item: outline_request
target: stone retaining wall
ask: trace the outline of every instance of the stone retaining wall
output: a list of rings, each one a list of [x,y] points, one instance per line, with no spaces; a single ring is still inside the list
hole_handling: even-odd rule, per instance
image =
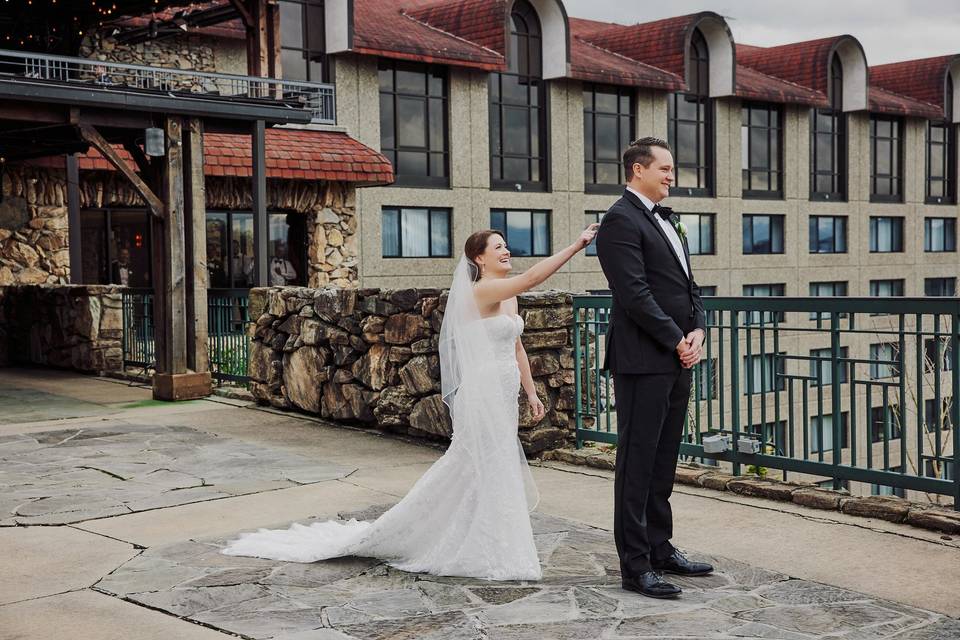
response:
[[[316,289],[298,288],[263,288],[250,291],[250,316],[254,324],[249,368],[252,392],[259,402],[281,408],[296,408],[334,421],[378,427],[425,438],[446,439],[452,434],[448,414],[440,395],[440,372],[437,352],[446,294],[436,289],[381,290],[329,288]],[[520,439],[529,456],[562,445],[572,437],[572,413],[574,406],[574,375],[571,343],[572,307],[569,293],[545,292],[520,296],[520,312],[526,324],[523,340],[546,416],[535,423],[524,397],[520,402]]]
[[[31,364],[57,367],[92,373],[122,370],[122,307],[120,287],[95,285],[18,285],[0,288],[0,366]]]

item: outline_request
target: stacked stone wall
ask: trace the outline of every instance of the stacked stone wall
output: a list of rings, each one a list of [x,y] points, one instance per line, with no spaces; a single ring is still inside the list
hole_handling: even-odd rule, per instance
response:
[[[252,289],[249,315],[253,321],[249,370],[252,392],[259,402],[286,409],[299,409],[333,421],[370,426],[432,439],[448,439],[452,433],[449,416],[440,394],[439,335],[447,294],[437,289],[378,290],[330,288],[294,288]],[[525,321],[524,344],[539,395],[547,410],[544,419],[535,421],[524,397],[520,402],[520,439],[529,456],[565,443],[573,436],[574,380],[571,332],[572,308],[569,293],[545,292],[520,296],[520,313]]]
[[[20,285],[0,288],[0,366],[19,365],[39,365],[70,369],[88,373],[122,370],[122,312],[121,291],[120,287],[95,285],[37,286]]]

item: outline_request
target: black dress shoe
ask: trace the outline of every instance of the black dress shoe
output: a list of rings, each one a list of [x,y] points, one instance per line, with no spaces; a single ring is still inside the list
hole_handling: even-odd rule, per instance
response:
[[[636,592],[648,597],[664,599],[665,598],[675,598],[681,594],[682,590],[678,587],[662,580],[661,575],[653,571],[647,571],[635,576],[623,575],[622,580],[622,589]]]
[[[654,570],[675,575],[688,576],[703,576],[712,573],[714,569],[713,566],[707,563],[690,561],[679,552],[676,549],[673,554],[664,560],[652,562]]]

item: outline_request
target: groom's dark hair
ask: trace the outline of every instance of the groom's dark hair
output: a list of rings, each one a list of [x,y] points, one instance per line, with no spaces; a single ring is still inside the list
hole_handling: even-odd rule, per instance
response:
[[[638,162],[647,168],[654,159],[652,151],[652,147],[661,147],[672,153],[672,149],[669,144],[665,140],[654,137],[643,137],[632,142],[624,152],[622,159],[623,163],[625,180],[628,182],[633,178],[633,165]]]

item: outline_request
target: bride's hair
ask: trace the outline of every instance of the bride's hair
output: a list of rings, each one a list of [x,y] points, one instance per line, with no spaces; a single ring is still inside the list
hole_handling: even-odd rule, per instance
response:
[[[471,271],[471,277],[474,283],[479,281],[481,276],[480,267],[474,260],[479,256],[485,252],[490,235],[501,235],[501,232],[490,229],[475,232],[469,236],[464,245],[464,253],[472,266]]]

